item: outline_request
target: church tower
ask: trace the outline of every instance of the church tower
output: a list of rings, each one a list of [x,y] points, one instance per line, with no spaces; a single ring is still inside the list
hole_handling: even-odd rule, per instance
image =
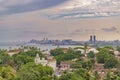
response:
[[[35,59],[35,64],[39,64],[40,62],[40,58],[38,53],[37,52]]]

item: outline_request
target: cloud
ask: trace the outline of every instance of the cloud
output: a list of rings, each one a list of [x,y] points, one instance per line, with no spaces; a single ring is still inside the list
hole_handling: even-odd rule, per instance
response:
[[[101,17],[105,17],[114,16],[120,14],[118,13],[114,13],[110,12],[112,13],[106,12],[96,12],[90,11],[92,12],[86,11],[84,12],[74,12],[66,13],[54,14],[56,15],[52,14],[54,15],[49,15],[49,17],[48,18],[53,20],[58,19],[80,19],[83,18],[81,19],[85,18],[83,19],[88,18]],[[114,15],[112,15],[112,14],[113,14]]]
[[[23,34],[28,35],[38,35],[36,36],[43,35],[49,35],[50,33],[42,31],[28,31],[26,30],[21,32],[23,32]]]
[[[80,28],[82,29],[77,29],[67,33],[61,33],[56,35],[59,36],[73,36],[86,35],[94,34],[98,32],[100,32],[100,30],[94,29],[86,29]]]
[[[60,4],[66,1],[67,0],[23,0],[25,1],[21,0],[0,0],[0,15],[5,15],[19,13],[26,12],[30,11],[39,10],[52,7]]]
[[[108,32],[114,32],[119,33],[118,28],[114,27],[109,27],[111,28],[102,28],[103,31]]]
[[[116,16],[120,15],[120,5],[119,7],[120,3],[120,0],[71,0],[63,6],[60,7],[62,7],[61,12],[59,9],[59,13],[54,14],[54,12],[52,15],[52,12],[49,16],[48,15],[49,19],[54,19],[52,20],[57,19],[79,19],[83,18],[81,19],[85,18],[104,17]]]
[[[81,35],[85,35],[96,34],[100,34],[101,32],[104,33],[109,33],[107,32],[112,33],[110,32],[115,33],[119,34],[117,33],[119,33],[119,29],[116,27],[110,27],[108,28],[96,29],[92,29],[86,28],[88,29],[80,28],[82,29],[77,29],[68,33],[65,33],[57,34],[57,36],[74,36],[78,35],[76,36]]]
[[[102,17],[106,17],[120,15],[120,5],[119,7],[120,3],[120,0],[99,0],[101,1],[95,0],[23,0],[25,1],[19,0],[0,0],[0,15],[6,15],[19,13],[35,11],[35,10],[39,10],[49,8],[54,7],[59,5],[59,7],[60,8],[55,9],[59,11],[57,13],[50,11],[48,14],[48,18],[51,19],[76,19],[85,18]],[[61,7],[60,4],[65,4],[63,5],[65,6],[61,5]]]
[[[78,29],[74,31],[73,34],[92,34],[98,32],[98,30],[94,29]]]

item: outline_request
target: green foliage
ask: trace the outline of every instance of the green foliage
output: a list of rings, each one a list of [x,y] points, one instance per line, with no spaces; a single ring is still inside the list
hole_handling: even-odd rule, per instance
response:
[[[43,66],[39,64],[40,65],[37,65],[33,63],[27,63],[26,65],[22,66],[22,67],[17,73],[17,77],[18,75],[17,80],[51,80],[52,79],[53,69],[52,68],[47,66]]]
[[[109,71],[107,73],[107,75],[106,75],[104,80],[120,80],[120,72],[117,70],[113,72]]]
[[[111,58],[115,57],[113,53],[108,49],[104,48],[102,48],[99,52],[96,57],[97,57],[97,62],[100,63],[105,63],[105,61],[106,61],[110,58]]]
[[[87,61],[86,62],[86,67],[89,71],[90,70],[93,68],[93,65],[91,61],[89,60]]]
[[[1,50],[0,51],[0,64],[9,64],[10,60],[11,57],[5,52],[7,51]]]
[[[71,67],[75,68],[73,67],[77,68],[81,68],[81,67],[85,69],[90,70],[94,67],[94,63],[95,63],[93,59],[92,59],[85,61],[80,58],[75,62],[77,63],[72,64]]]
[[[117,69],[114,73],[115,75],[120,76],[120,71],[118,70]]]
[[[112,76],[111,72],[109,71],[106,76],[105,80],[111,80],[111,76]]]
[[[67,49],[67,52],[66,53],[74,54],[75,52],[75,50],[71,48]],[[77,52],[77,51],[76,50],[76,52]]]
[[[100,75],[99,77],[98,71],[96,71],[94,72],[95,80],[100,80]]]
[[[70,67],[76,69],[82,68],[82,67],[81,63],[73,63],[73,65],[72,63]]]
[[[118,64],[117,58],[116,60],[114,53],[112,53],[114,52],[110,50],[113,48],[109,47],[104,47],[103,49],[102,47],[97,55],[97,59],[98,63],[104,63],[104,67],[107,68],[116,68]]]
[[[0,51],[0,64],[1,62],[0,67],[0,80],[52,80],[53,69],[52,68],[47,66],[37,65],[34,64],[34,59],[36,55],[37,52],[40,56],[41,57],[43,56],[41,52],[35,48],[30,48],[32,49],[28,49],[30,50],[26,52],[21,52],[18,54],[16,54],[11,57],[7,54],[6,55],[6,51]],[[33,62],[33,63],[29,63],[29,62]]]
[[[90,51],[87,55],[88,58],[94,58],[95,56],[93,51]]]
[[[120,46],[118,46],[117,45],[116,50],[120,52]]]
[[[16,78],[15,71],[12,67],[8,66],[3,66],[5,67],[1,67],[0,70],[0,75],[3,80],[14,80]],[[0,78],[0,80],[1,80],[1,79]]]
[[[116,68],[118,64],[118,63],[117,59],[113,58],[110,58],[106,61],[105,62],[104,67],[107,68]]]
[[[72,48],[66,49],[62,48],[64,49],[61,48],[57,48],[59,49],[51,50],[52,55],[54,55],[56,60],[57,60],[57,64],[60,64],[61,61],[66,61],[70,60],[81,57],[82,56],[81,52],[77,51],[76,51],[73,49]],[[65,51],[65,53],[62,52]],[[61,50],[62,50],[62,51],[61,52]]]
[[[115,49],[111,46],[105,46],[104,48],[111,50],[113,50]]]
[[[1,77],[0,75],[0,80],[5,80]]]
[[[64,48],[56,48],[58,49],[54,49],[50,51],[51,55],[55,56],[65,53],[63,52]]]
[[[86,69],[83,69],[81,68],[75,71],[71,72],[69,72],[67,73],[62,75],[59,79],[60,80],[90,80],[91,78],[91,77]]]
[[[85,52],[85,54],[86,54],[88,46],[86,42],[84,45],[84,48],[83,48]]]
[[[37,50],[32,48],[32,49],[26,52],[22,52],[18,54],[13,55],[12,57],[14,64],[18,71],[22,65],[27,63],[30,62],[34,62],[34,59],[37,53],[40,55],[41,58],[43,55],[41,52],[42,51]]]
[[[103,47],[97,47],[98,52],[99,51],[104,49],[109,50],[113,50],[115,49],[111,46],[105,46]]]
[[[66,54],[59,54],[61,55],[54,57],[57,59],[57,63],[60,64],[61,61],[66,61],[74,59],[79,56],[76,55],[78,54],[68,53],[64,53]]]
[[[103,48],[98,48],[99,52],[97,55],[98,56],[95,56],[93,52],[91,52],[84,58],[88,58],[85,60],[83,60],[85,59],[80,57],[84,55],[82,55],[81,52],[76,50],[77,48],[76,49],[70,48],[69,49],[65,48],[58,48],[50,51],[53,56],[57,59],[58,64],[60,64],[61,61],[69,61],[73,59],[75,59],[74,63],[71,66],[71,68],[73,68],[76,70],[68,71],[62,74],[63,75],[59,77],[53,76],[53,70],[51,67],[47,66],[43,66],[40,64],[36,65],[34,62],[34,58],[35,58],[37,52],[42,58],[44,56],[39,49],[32,47],[24,47],[24,46],[20,49],[29,49],[29,51],[25,52],[21,52],[18,54],[16,54],[11,57],[8,54],[7,55],[5,50],[0,50],[0,80],[98,80],[101,78],[96,70],[92,75],[91,72],[94,68],[95,61],[94,57],[96,57],[97,61],[99,63],[104,63],[104,67],[107,68],[114,68],[118,67],[118,66],[120,62],[116,59],[114,54],[112,50],[113,50],[113,48],[109,46],[107,46]],[[120,74],[119,70],[116,71],[108,72],[105,78],[105,80],[120,80]],[[82,48],[85,50],[87,49],[87,44],[84,44],[86,45]],[[118,47],[118,52],[120,48],[120,47]]]
[[[83,49],[83,47],[76,47],[73,49]]]

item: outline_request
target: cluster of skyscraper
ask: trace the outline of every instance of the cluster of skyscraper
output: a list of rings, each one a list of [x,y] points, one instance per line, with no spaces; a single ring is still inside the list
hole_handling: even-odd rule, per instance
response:
[[[95,35],[91,35],[90,38],[89,42],[92,44],[94,44],[96,41],[96,36]]]

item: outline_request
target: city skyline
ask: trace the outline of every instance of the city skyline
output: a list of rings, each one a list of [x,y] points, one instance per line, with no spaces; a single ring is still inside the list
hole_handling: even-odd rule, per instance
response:
[[[43,37],[47,37],[50,39],[71,39],[79,41],[86,40],[88,40],[90,35],[96,35],[98,40],[116,40],[116,39],[120,40],[120,34],[119,36],[120,30],[120,11],[119,7],[120,3],[120,0],[103,0],[99,1],[93,0],[59,0],[61,1],[53,0],[38,0],[40,1],[28,0],[23,1],[15,0],[0,0],[0,38],[1,36],[0,42],[19,41],[23,41],[33,39],[42,39]]]

